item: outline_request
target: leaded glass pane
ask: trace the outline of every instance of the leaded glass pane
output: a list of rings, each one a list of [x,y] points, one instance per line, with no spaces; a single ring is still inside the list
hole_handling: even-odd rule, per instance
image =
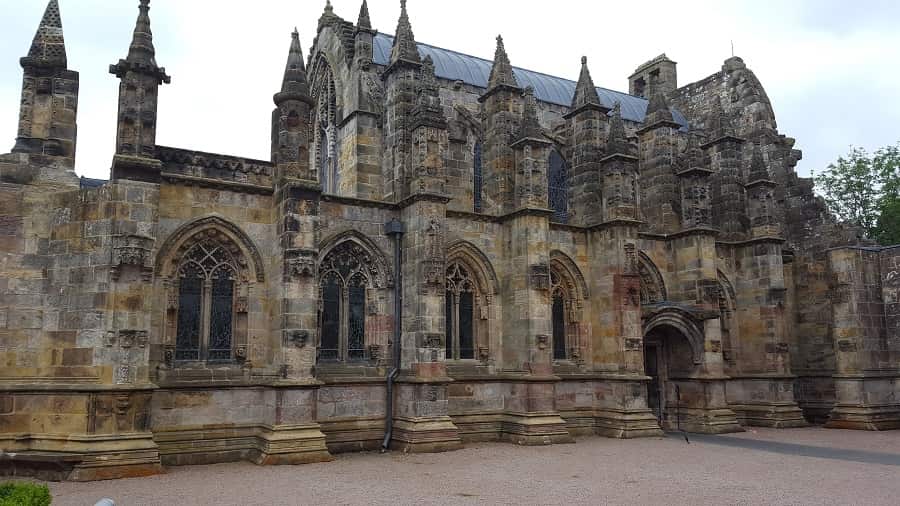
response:
[[[474,338],[474,298],[472,292],[465,292],[460,294],[459,311],[459,354],[460,359],[475,359]]]
[[[203,280],[197,276],[196,271],[189,271],[186,276],[179,281],[179,297],[176,348],[176,360],[200,360],[200,353],[201,312],[202,290]]]
[[[568,171],[565,161],[557,151],[553,150],[550,155],[548,176],[549,204],[550,209],[554,211],[553,221],[565,224],[568,220]]]
[[[364,360],[366,355],[365,344],[365,298],[366,290],[365,286],[360,286],[354,285],[349,288],[349,298],[348,302],[349,310],[348,335],[348,360]]]
[[[319,359],[324,360],[339,360],[340,313],[341,295],[341,286],[334,277],[329,277],[325,282],[322,292],[323,293],[322,326],[322,332],[319,353]]]
[[[453,350],[454,313],[454,294],[447,290],[445,298],[445,314],[446,322],[445,341],[446,357],[448,361],[454,359]]]
[[[475,212],[482,212],[483,208],[482,198],[483,178],[482,153],[483,148],[481,142],[476,142],[474,150],[474,186],[473,190],[474,202],[474,208]]]
[[[222,361],[231,360],[232,356],[234,282],[226,277],[222,277],[213,281],[212,286],[208,359],[214,361]]]
[[[552,313],[553,354],[555,360],[567,360],[565,322],[565,303],[563,297],[559,295],[553,296]]]

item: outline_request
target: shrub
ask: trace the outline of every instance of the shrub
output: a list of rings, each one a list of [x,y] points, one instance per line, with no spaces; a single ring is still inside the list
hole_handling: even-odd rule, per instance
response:
[[[40,485],[28,483],[5,483],[0,485],[0,506],[49,506],[52,500],[49,489],[46,485]]]

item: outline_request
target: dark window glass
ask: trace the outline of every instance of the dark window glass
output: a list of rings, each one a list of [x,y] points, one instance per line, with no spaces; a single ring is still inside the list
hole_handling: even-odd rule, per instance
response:
[[[453,308],[454,304],[454,294],[449,291],[446,292],[445,307],[446,328],[445,337],[445,342],[446,356],[447,360],[454,360],[453,349],[454,312]]]
[[[233,324],[233,306],[234,282],[229,279],[214,279],[212,286],[212,296],[208,358],[215,361],[231,360]]]
[[[328,144],[326,131],[323,128],[320,132],[319,140],[320,150],[320,160],[319,173],[321,188],[326,192],[330,191],[329,181],[330,183],[330,170],[328,164]]]
[[[568,170],[565,162],[559,153],[555,149],[550,153],[549,163],[548,180],[549,205],[550,209],[554,212],[553,221],[560,223],[567,223],[568,219]]]
[[[474,298],[472,292],[464,292],[460,294],[459,311],[459,345],[460,359],[475,359],[474,340]]]
[[[201,301],[203,280],[194,274],[189,277],[182,278],[179,283],[179,301],[176,346],[176,360],[200,360]]]
[[[326,282],[323,288],[323,296],[322,333],[319,352],[319,358],[323,360],[337,360],[339,356],[340,316],[341,292],[341,286],[334,277],[330,277]]]
[[[351,360],[364,360],[366,355],[365,350],[365,297],[366,291],[365,286],[351,286],[349,289],[349,311],[348,334],[348,358]]]
[[[566,347],[565,317],[564,313],[565,309],[564,300],[560,295],[553,296],[552,315],[553,351],[555,360],[563,360],[567,358]]]
[[[482,196],[483,180],[482,151],[482,142],[476,142],[474,150],[474,186],[473,190],[474,200],[474,208],[475,212],[482,212],[483,208]]]

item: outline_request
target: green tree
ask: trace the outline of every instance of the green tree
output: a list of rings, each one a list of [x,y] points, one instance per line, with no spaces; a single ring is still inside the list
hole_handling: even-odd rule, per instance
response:
[[[884,245],[900,244],[900,143],[877,150],[870,155],[865,149],[852,147],[848,155],[841,157],[815,178],[818,189],[825,199],[831,211],[840,219],[857,225],[864,229],[869,237]]]

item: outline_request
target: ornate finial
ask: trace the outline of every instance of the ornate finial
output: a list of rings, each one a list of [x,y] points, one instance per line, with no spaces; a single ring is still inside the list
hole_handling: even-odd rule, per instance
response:
[[[518,83],[516,78],[508,56],[506,52],[502,36],[498,35],[496,39],[497,44],[495,53],[495,57],[489,79],[488,86],[489,90],[502,85],[515,87],[518,88]]]
[[[128,56],[117,64],[110,67],[110,72],[122,78],[128,70],[135,70],[144,74],[156,77],[160,83],[168,83],[172,80],[165,72],[164,68],[158,66],[155,57],[155,50],[149,14],[150,6],[150,0],[140,0],[139,13],[133,35],[133,39],[129,48]]]
[[[366,0],[363,0],[360,9],[357,25],[359,29],[371,30],[372,26],[368,8]]]
[[[590,74],[587,64],[587,57],[582,55],[581,62],[582,65],[571,107],[573,111],[588,105],[602,106],[599,96]]]
[[[28,55],[21,60],[22,65],[38,65],[64,68],[68,66],[60,12],[57,0],[50,0],[47,6],[30,48]]]
[[[295,99],[309,96],[309,89],[301,44],[299,38],[299,33],[295,27],[291,35],[291,43],[285,69],[281,91],[275,98],[276,105],[284,99]]]
[[[325,12],[329,13],[333,13],[333,7],[330,0],[326,0]]]
[[[418,48],[409,19],[406,6],[406,0],[401,0],[401,13],[396,32],[391,55],[391,64],[401,60],[410,61],[416,63],[420,63],[421,59],[418,52]]]
[[[616,101],[613,107],[610,122],[609,132],[607,140],[607,154],[619,154],[633,156],[633,150],[631,144],[627,138],[624,123],[621,114],[621,102]]]

